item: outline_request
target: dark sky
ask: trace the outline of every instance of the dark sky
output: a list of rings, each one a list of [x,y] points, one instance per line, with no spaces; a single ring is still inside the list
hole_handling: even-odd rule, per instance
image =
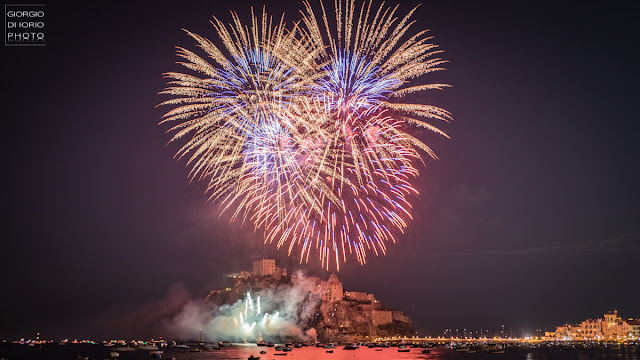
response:
[[[411,227],[385,257],[371,258],[367,266],[348,265],[338,273],[347,289],[372,292],[390,306],[409,312],[416,328],[436,334],[446,328],[546,328],[599,315],[616,307],[623,316],[640,317],[640,287],[637,283],[640,251],[640,143],[637,9],[633,1],[584,2],[456,1],[425,1],[415,15],[416,29],[429,28],[448,59],[447,71],[433,75],[432,81],[453,84],[453,88],[425,96],[425,102],[452,110],[455,120],[440,127],[452,136],[450,141],[420,131],[416,134],[435,149],[441,160],[428,162],[417,184],[420,193]],[[108,335],[100,320],[111,314],[149,314],[174,284],[181,284],[196,297],[229,281],[222,275],[248,268],[262,250],[260,236],[218,217],[217,207],[207,204],[202,184],[188,182],[184,161],[175,162],[166,127],[156,125],[165,110],[154,107],[166,98],[156,94],[166,86],[161,73],[178,70],[174,46],[196,47],[180,28],[186,28],[214,40],[216,36],[208,21],[213,14],[229,20],[229,9],[247,16],[250,4],[260,8],[264,2],[243,0],[190,3],[149,1],[137,3],[106,1],[83,5],[47,3],[47,43],[45,47],[2,47],[2,106],[5,191],[0,259],[0,337],[31,337],[38,330],[46,337],[106,336],[118,331],[117,324]],[[269,11],[296,21],[300,1],[269,2]],[[279,256],[278,260],[293,270],[297,260]],[[309,265],[306,272],[327,277],[317,266]],[[401,13],[418,3],[403,1]]]

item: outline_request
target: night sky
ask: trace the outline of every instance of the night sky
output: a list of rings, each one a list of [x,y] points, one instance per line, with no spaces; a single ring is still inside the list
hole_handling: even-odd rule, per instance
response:
[[[423,131],[415,133],[435,150],[441,160],[429,161],[416,182],[415,221],[385,257],[370,257],[368,265],[349,264],[338,273],[346,289],[371,292],[390,306],[409,313],[417,330],[439,335],[446,328],[482,328],[543,329],[598,316],[617,308],[623,317],[640,317],[639,259],[640,255],[640,123],[637,110],[639,92],[637,2],[425,1],[415,14],[415,30],[429,28],[450,63],[429,81],[450,83],[454,87],[425,95],[421,101],[452,111],[455,121],[438,125],[453,138],[448,140]],[[181,31],[182,27],[217,41],[209,20],[213,14],[228,22],[230,9],[247,19],[251,5],[260,8],[265,2],[243,0],[190,3],[149,1],[145,3],[103,1],[85,5],[47,3],[47,43],[45,47],[2,47],[4,189],[0,275],[0,338],[30,338],[40,331],[44,338],[163,335],[150,328],[159,317],[156,313],[175,292],[198,299],[211,290],[230,283],[224,275],[246,269],[262,254],[261,235],[219,217],[218,207],[207,202],[203,183],[189,182],[185,162],[172,159],[178,146],[168,144],[168,127],[157,125],[166,109],[154,107],[168,97],[156,94],[166,86],[162,72],[183,70],[176,64],[175,45],[195,50],[195,42]],[[267,2],[269,12],[279,15],[285,10],[288,22],[297,20],[301,1]],[[300,267],[296,261],[266,248],[266,253],[291,270]],[[309,274],[328,277],[315,263],[302,267]],[[418,2],[402,1],[399,12],[408,12]]]

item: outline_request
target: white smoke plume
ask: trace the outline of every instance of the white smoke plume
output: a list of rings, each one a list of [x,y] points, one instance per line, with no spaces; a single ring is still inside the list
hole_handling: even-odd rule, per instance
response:
[[[317,336],[316,330],[307,326],[315,313],[318,302],[317,296],[310,296],[310,287],[301,272],[297,272],[298,280],[295,285],[283,285],[273,288],[247,292],[244,297],[233,304],[216,307],[200,301],[192,301],[186,304],[180,312],[165,322],[165,327],[174,338],[185,340],[220,341],[243,342],[270,341],[279,342],[295,340],[307,341],[316,340]]]

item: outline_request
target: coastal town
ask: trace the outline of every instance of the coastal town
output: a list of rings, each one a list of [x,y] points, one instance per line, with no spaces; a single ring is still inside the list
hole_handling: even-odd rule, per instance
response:
[[[150,358],[190,359],[193,353],[216,352],[215,358],[231,356],[253,360],[272,355],[286,355],[293,350],[301,359],[309,359],[332,353],[351,350],[355,355],[366,352],[365,356],[380,356],[380,351],[395,353],[431,354],[440,357],[450,354],[508,354],[530,358],[532,354],[553,358],[568,351],[596,353],[605,357],[636,356],[640,348],[640,319],[624,317],[615,310],[609,311],[601,317],[559,326],[553,331],[539,332],[534,335],[514,336],[504,331],[498,333],[465,331],[461,333],[448,329],[439,336],[419,336],[412,327],[410,317],[403,312],[388,307],[372,293],[347,290],[334,272],[326,279],[304,275],[301,271],[290,275],[288,269],[277,266],[275,258],[253,261],[251,270],[229,275],[233,285],[221,289],[211,290],[204,300],[205,304],[216,305],[218,309],[235,306],[238,316],[211,337],[203,338],[203,328],[196,337],[170,339],[162,337],[145,340],[44,340],[38,332],[35,339],[3,340],[0,344],[0,355],[14,357],[40,353],[67,355],[73,354],[77,359],[104,358],[118,359],[123,354],[136,354]],[[258,321],[278,323],[279,316],[285,318],[290,314],[268,313],[266,309],[274,303],[270,296],[277,297],[283,293],[292,298],[286,300],[297,305],[286,310],[297,315],[296,319],[300,332],[271,334],[266,340],[263,333],[254,331]],[[265,297],[262,309],[260,295]]]
[[[576,324],[567,324],[557,327],[555,331],[551,332],[545,332],[545,339],[566,340],[611,340],[640,339],[640,319],[629,318],[625,319],[619,315],[617,310],[606,313],[602,318],[592,319],[588,319]]]

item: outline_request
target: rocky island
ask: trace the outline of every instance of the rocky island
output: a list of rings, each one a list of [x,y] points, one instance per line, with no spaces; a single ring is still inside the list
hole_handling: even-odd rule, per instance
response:
[[[235,277],[231,287],[211,291],[206,298],[205,302],[223,306],[246,300],[247,294],[274,294],[287,291],[285,299],[280,299],[280,303],[287,302],[287,311],[295,313],[289,315],[295,319],[302,334],[314,333],[314,339],[323,342],[355,342],[367,340],[373,337],[401,335],[399,336],[411,336],[415,334],[409,317],[402,312],[391,309],[370,293],[345,290],[337,275],[333,272],[326,281],[318,277],[308,277],[299,272],[290,276],[286,275],[288,270],[277,267],[274,259],[264,259],[253,262],[253,272],[243,271]],[[296,339],[295,333],[289,333],[285,335],[293,341],[306,340]]]

